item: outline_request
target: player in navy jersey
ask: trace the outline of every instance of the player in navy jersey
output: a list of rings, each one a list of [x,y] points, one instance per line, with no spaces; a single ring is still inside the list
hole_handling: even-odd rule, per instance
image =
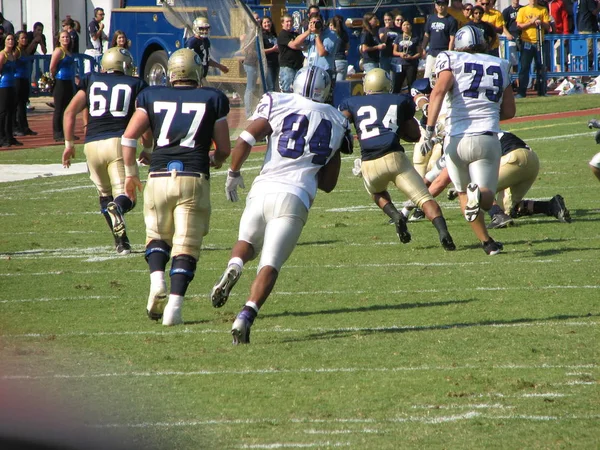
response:
[[[438,231],[440,241],[444,249],[451,251],[456,249],[447,228],[446,223],[439,206],[430,194],[422,178],[416,171],[405,154],[404,149],[400,143],[400,138],[414,143],[420,138],[419,123],[414,119],[415,105],[411,97],[407,95],[390,93],[392,84],[388,73],[381,69],[374,69],[365,75],[363,85],[366,96],[354,96],[343,100],[338,109],[348,118],[354,122],[361,148],[361,169],[365,187],[378,207],[393,220],[398,236],[402,243],[410,242],[411,236],[407,229],[405,217],[394,206],[387,188],[390,182],[403,192],[422,210]]]
[[[131,249],[125,226],[124,215],[134,207],[134,203],[124,192],[125,172],[120,139],[135,109],[136,96],[148,85],[144,81],[131,76],[133,69],[133,59],[128,51],[120,48],[112,48],[103,55],[102,62],[103,73],[91,72],[80,83],[79,90],[65,111],[63,128],[65,137],[65,148],[62,158],[63,165],[69,168],[71,158],[75,158],[74,136],[75,120],[78,113],[87,108],[88,120],[84,147],[90,178],[97,188],[101,210],[113,234],[116,248],[118,254],[129,254]]]
[[[148,316],[154,320],[162,319],[162,324],[168,326],[182,324],[182,308],[186,291],[195,274],[203,238],[208,233],[211,209],[210,198],[209,167],[220,167],[230,153],[229,129],[226,118],[229,111],[229,101],[221,91],[211,88],[198,88],[202,77],[202,68],[199,56],[193,50],[185,48],[173,53],[168,62],[168,74],[172,87],[153,86],[143,91],[138,98],[136,110],[122,138],[126,177],[125,192],[135,202],[136,191],[142,188],[135,161],[136,142],[147,130],[151,130],[155,143],[144,193],[144,215],[146,227],[146,258],[150,271],[150,292],[147,305]],[[170,275],[171,284],[167,302],[167,289],[165,279],[166,264],[172,255]],[[217,150],[211,152],[212,142]]]
[[[226,196],[231,201],[238,201],[237,187],[244,187],[240,170],[256,141],[267,137],[267,150],[261,172],[255,179],[249,193],[239,227],[238,241],[234,244],[227,268],[213,288],[210,296],[214,307],[224,306],[232,289],[241,275],[244,264],[260,255],[257,275],[252,284],[247,302],[232,324],[233,344],[250,343],[250,329],[260,309],[266,301],[274,286],[283,265],[292,253],[301,234],[318,189],[330,193],[336,186],[341,163],[340,151],[351,153],[352,145],[348,122],[342,114],[332,106],[322,103],[327,99],[331,84],[329,76],[325,70],[315,66],[299,70],[293,82],[293,93],[268,93],[263,96],[251,118],[252,122],[236,141],[226,183]]]
[[[216,67],[224,73],[228,73],[228,67],[221,64],[210,58],[210,49],[211,45],[209,37],[210,25],[207,18],[200,16],[195,19],[193,23],[193,31],[194,35],[186,41],[186,47],[194,50],[200,59],[202,67],[202,79],[207,76],[209,67]]]

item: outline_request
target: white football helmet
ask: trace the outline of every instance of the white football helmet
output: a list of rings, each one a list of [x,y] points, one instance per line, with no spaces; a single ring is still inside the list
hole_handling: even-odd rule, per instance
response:
[[[208,37],[210,30],[210,24],[207,18],[202,16],[198,16],[193,22],[193,33],[201,37]]]
[[[190,80],[200,83],[202,78],[203,70],[200,57],[194,50],[187,48],[183,48],[174,52],[170,57],[167,64],[167,69],[170,82],[179,81],[186,81]]]
[[[488,47],[482,30],[474,26],[469,25],[465,25],[458,30],[455,36],[454,47],[456,51],[471,52],[482,52]]]
[[[134,69],[133,62],[133,58],[129,51],[123,48],[113,47],[104,52],[101,62],[101,66],[104,71],[109,73],[112,72],[121,72],[127,75],[132,75]]]
[[[369,71],[363,78],[363,89],[365,94],[387,93],[391,92],[392,88],[392,82],[390,76],[388,72],[380,68],[376,68]]]
[[[331,86],[331,82],[329,74],[324,69],[313,66],[305,67],[299,70],[296,75],[293,82],[293,92],[311,100],[322,103],[327,99]]]

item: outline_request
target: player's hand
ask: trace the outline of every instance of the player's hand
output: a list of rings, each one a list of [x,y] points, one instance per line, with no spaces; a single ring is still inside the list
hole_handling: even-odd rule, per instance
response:
[[[151,155],[144,151],[142,151],[139,155],[137,159],[138,162],[144,165],[149,165],[150,163]]]
[[[421,152],[422,156],[426,156],[432,150],[435,143],[434,139],[435,135],[435,126],[426,126],[425,132],[423,136],[424,138],[423,142],[421,146]]]
[[[75,158],[75,148],[73,147],[71,148],[65,148],[65,149],[62,156],[62,163],[64,168],[68,168],[72,165],[70,160]]]
[[[229,169],[227,176],[225,188],[226,196],[228,201],[234,202],[238,202],[239,198],[237,191],[237,187],[245,188],[243,178],[240,172],[234,172]]]
[[[142,192],[143,188],[142,184],[138,176],[132,176],[127,178],[126,176],[124,190],[125,188],[125,193],[131,200],[135,202],[137,198],[137,191]]]
[[[210,168],[211,167],[217,169],[218,169],[222,166],[222,162],[217,162],[215,158],[215,151],[213,151],[209,153]]]

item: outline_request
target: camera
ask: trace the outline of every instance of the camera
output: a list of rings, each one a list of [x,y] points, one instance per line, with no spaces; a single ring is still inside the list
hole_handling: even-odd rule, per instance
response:
[[[318,21],[314,22],[314,25],[315,29],[319,31],[322,30],[323,25],[321,21]]]

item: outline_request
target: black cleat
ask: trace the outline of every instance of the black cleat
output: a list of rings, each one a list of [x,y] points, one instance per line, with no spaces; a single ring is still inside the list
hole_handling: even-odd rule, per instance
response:
[[[395,223],[397,236],[403,244],[409,243],[411,240],[411,236],[407,229],[406,220],[403,218],[405,217],[401,215]]]
[[[111,219],[112,225],[112,229],[114,236],[119,237],[123,236],[125,233],[125,223],[123,214],[121,208],[118,204],[114,202],[109,202],[106,210],[109,215]]]
[[[448,251],[453,251],[457,248],[456,247],[450,234],[447,234],[440,237],[440,242],[445,250]]]
[[[117,254],[122,255],[127,255],[131,253],[131,246],[128,237],[125,235],[119,237],[115,237],[116,250]]]
[[[503,212],[500,212],[493,215],[491,222],[487,226],[487,228],[490,229],[505,228],[509,226],[514,225],[514,220],[508,215]]]
[[[482,246],[486,254],[492,256],[500,253],[503,249],[503,244],[500,242],[496,242],[491,238],[486,242],[482,242]]]
[[[560,195],[555,195],[550,201],[550,206],[551,214],[555,217],[561,222],[566,223],[571,223],[571,218],[569,210],[565,207],[564,198]]]

